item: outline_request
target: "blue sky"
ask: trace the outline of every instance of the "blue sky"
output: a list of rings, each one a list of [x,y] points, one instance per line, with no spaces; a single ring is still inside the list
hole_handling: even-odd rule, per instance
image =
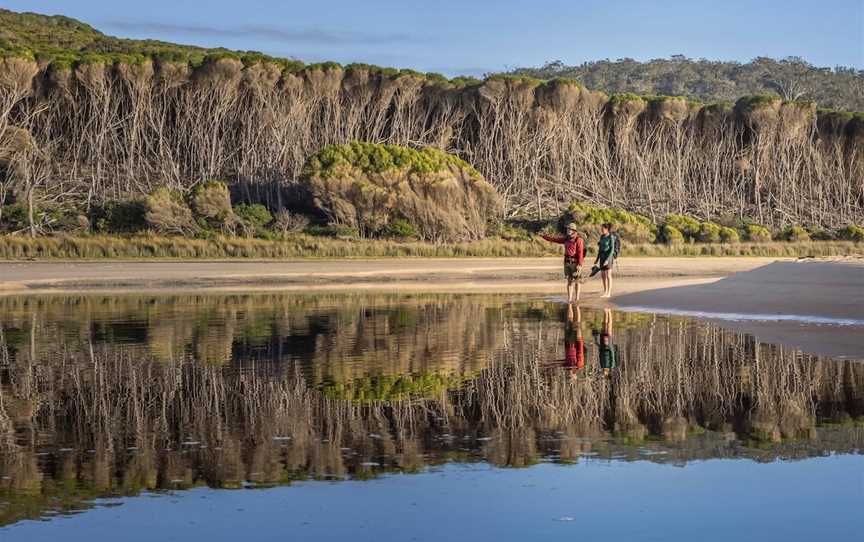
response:
[[[492,0],[329,0],[307,1],[249,0],[153,0],[130,2],[111,0],[0,0],[0,6],[8,9],[66,15],[81,19],[111,35],[259,51],[278,56],[293,57],[309,62],[333,60],[343,63],[360,62],[446,73],[476,75],[518,66],[535,66],[556,58],[573,65],[588,60],[628,57],[643,60],[681,54],[696,58],[746,61],[758,56],[782,57],[796,55],[820,66],[844,65],[864,69],[864,0],[771,0],[733,1],[539,0],[530,1]]]

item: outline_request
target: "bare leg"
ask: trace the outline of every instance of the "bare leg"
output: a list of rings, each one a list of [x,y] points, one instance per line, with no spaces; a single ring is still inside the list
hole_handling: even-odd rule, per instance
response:
[[[601,276],[603,288],[603,292],[601,296],[602,297],[607,297],[608,287],[609,289],[608,282],[608,271],[606,270],[602,270],[601,272]]]
[[[612,294],[612,269],[610,266],[610,268],[607,272],[607,297],[611,298]]]
[[[567,286],[567,291],[568,303],[573,303],[574,299],[574,285],[575,281],[568,279]],[[577,301],[578,299],[578,292],[577,294]]]
[[[577,280],[575,280],[571,282],[575,287],[575,302],[579,303],[581,292],[581,283]]]

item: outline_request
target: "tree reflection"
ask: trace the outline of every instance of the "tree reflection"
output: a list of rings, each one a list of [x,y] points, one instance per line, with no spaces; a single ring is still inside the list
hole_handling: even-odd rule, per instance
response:
[[[538,301],[491,296],[267,296],[196,296],[157,298],[11,298],[0,300],[0,502],[0,524],[55,511],[75,511],[95,497],[206,485],[218,488],[287,484],[300,479],[369,478],[391,471],[413,472],[447,461],[486,461],[500,466],[524,467],[545,459],[571,463],[586,456],[681,463],[712,457],[748,457],[759,461],[859,451],[864,443],[864,364],[811,357],[702,322],[571,308]],[[584,326],[596,339],[574,371],[569,352]],[[604,349],[614,347],[614,361],[604,360]]]

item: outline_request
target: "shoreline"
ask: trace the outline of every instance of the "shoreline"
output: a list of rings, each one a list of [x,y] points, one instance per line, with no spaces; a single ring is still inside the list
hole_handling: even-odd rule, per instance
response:
[[[857,258],[796,260],[771,258],[709,257],[622,258],[615,277],[613,299],[600,298],[601,283],[597,276],[583,286],[581,305],[588,308],[610,308],[709,320],[727,328],[752,334],[760,341],[799,349],[807,353],[843,359],[864,359],[864,260]],[[553,303],[565,303],[561,257],[541,258],[408,258],[266,261],[194,261],[0,262],[0,296],[175,294],[179,293],[220,294],[278,291],[304,293],[445,293],[462,294],[483,293],[545,295]]]
[[[482,291],[522,287],[531,292],[562,292],[564,288],[560,257],[539,258],[431,258],[331,259],[272,261],[96,261],[92,262],[64,261],[0,262],[0,295],[72,291],[97,291],[203,289],[263,289],[322,289],[389,288],[401,290],[448,291],[469,289]],[[643,257],[624,259],[616,274],[624,292],[640,289],[631,279],[699,279],[718,279],[733,273],[750,270],[775,262],[776,258]],[[589,292],[599,284],[599,278],[588,281],[584,290]]]

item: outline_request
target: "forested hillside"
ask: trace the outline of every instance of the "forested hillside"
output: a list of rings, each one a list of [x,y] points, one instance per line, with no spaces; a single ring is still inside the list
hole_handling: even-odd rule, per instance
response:
[[[669,212],[713,221],[728,216],[777,228],[796,224],[838,229],[864,220],[864,115],[820,110],[814,102],[763,95],[740,97],[733,103],[708,104],[679,97],[602,93],[566,77],[550,80],[495,75],[481,82],[365,65],[309,64],[260,55],[112,38],[72,19],[3,13],[3,53],[0,59],[0,223],[14,211],[26,214],[30,232],[64,231],[76,223],[94,226],[116,209],[139,209],[158,202],[188,224],[188,203],[199,186],[214,180],[228,184],[233,201],[265,205],[270,212],[306,213],[326,199],[319,192],[311,199],[307,162],[324,148],[358,141],[445,150],[465,161],[491,184],[502,204],[501,217],[547,218],[558,215],[574,201],[635,211],[659,225]],[[357,160],[378,160],[381,146],[373,146]],[[370,185],[364,201],[378,201]],[[201,231],[196,225],[178,231]]]
[[[524,67],[513,70],[510,74],[545,79],[560,77],[574,78],[589,88],[610,93],[627,93],[680,96],[707,102],[733,102],[741,96],[766,93],[775,94],[786,100],[807,100],[819,102],[819,107],[858,111],[864,110],[864,71],[848,67],[817,67],[796,56],[778,60],[768,58],[758,58],[746,63],[690,59],[679,54],[669,59],[656,59],[641,63],[632,59],[604,60],[583,63],[577,66],[568,66],[560,61],[550,62],[539,68]]]

